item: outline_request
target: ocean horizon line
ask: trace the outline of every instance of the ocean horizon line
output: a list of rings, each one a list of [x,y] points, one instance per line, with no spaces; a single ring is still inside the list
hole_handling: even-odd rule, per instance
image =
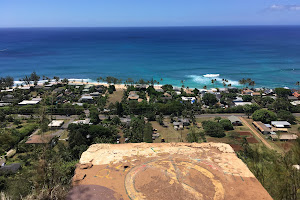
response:
[[[171,26],[166,25],[156,26],[31,26],[14,26],[0,27],[0,29],[16,29],[20,28],[24,29],[29,28],[27,29],[34,28],[186,28],[191,28],[196,27],[194,28],[201,27],[205,28],[210,27],[295,27],[300,26],[300,24],[260,24],[262,25],[257,24],[254,24],[250,25],[180,25],[176,26],[170,25]]]

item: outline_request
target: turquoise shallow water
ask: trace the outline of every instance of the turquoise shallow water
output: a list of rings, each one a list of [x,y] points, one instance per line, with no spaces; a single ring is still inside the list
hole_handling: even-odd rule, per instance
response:
[[[228,79],[232,85],[238,85],[238,80],[245,78],[252,78],[256,83],[258,87],[275,87],[282,86],[295,87],[295,82],[300,80],[300,26],[247,26],[243,27],[188,27],[132,28],[26,28],[0,29],[0,76],[10,75],[18,79],[35,71],[40,75],[82,79],[87,78],[94,80],[98,77],[113,76],[123,79],[132,78],[137,80],[141,78],[148,80],[154,78],[164,84],[169,83],[180,86],[183,79],[185,86],[201,88],[205,85],[212,88],[211,78],[204,78],[204,74],[220,74],[214,87],[221,87],[223,78]]]

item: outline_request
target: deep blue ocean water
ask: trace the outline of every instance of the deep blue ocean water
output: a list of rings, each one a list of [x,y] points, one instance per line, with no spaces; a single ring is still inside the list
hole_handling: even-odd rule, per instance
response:
[[[153,78],[164,84],[169,83],[181,86],[180,80],[184,80],[184,86],[203,88],[204,84],[211,88],[211,78],[204,78],[204,74],[220,74],[216,87],[222,87],[221,79],[228,79],[234,85],[238,85],[237,81],[243,78],[250,78],[255,81],[257,87],[274,87],[281,86],[296,87],[295,82],[300,80],[300,26],[246,26],[242,27],[187,27],[119,28],[0,28],[0,76],[10,75],[17,79],[36,71],[40,76],[44,75],[49,77],[58,76],[62,78],[75,78],[82,79],[88,78],[94,80],[98,77],[114,76],[123,79],[131,78],[138,79],[142,78],[148,80]]]

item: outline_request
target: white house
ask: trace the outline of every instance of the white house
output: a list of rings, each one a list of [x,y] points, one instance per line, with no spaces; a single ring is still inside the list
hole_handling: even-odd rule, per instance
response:
[[[62,120],[54,120],[47,126],[50,128],[59,128],[63,125],[64,121]]]
[[[285,121],[271,121],[271,123],[274,127],[279,128],[281,128],[290,127],[291,125],[289,122]]]

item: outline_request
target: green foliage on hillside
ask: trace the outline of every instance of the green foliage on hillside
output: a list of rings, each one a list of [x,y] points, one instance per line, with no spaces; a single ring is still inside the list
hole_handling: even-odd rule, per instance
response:
[[[299,171],[292,166],[300,163],[300,138],[295,143],[292,149],[288,152],[284,154],[280,154],[263,146],[250,146],[245,140],[244,145],[244,151],[237,155],[246,163],[248,167],[265,188],[269,193],[275,200],[298,200],[300,197],[299,186],[300,188],[300,175]]]

